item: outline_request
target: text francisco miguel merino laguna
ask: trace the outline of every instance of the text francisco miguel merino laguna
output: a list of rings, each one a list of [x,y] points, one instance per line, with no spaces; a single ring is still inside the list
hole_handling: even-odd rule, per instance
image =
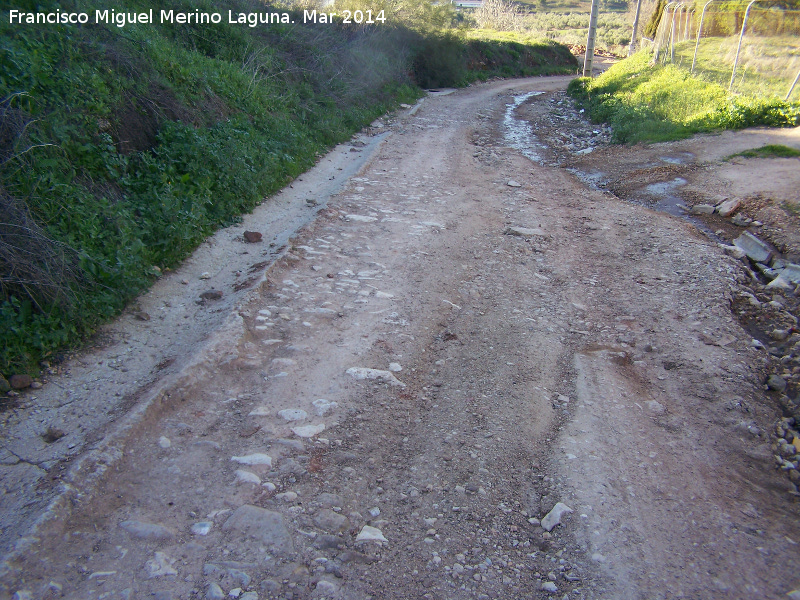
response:
[[[85,12],[63,12],[59,10],[48,12],[28,12],[12,9],[9,13],[9,24],[31,25],[86,24],[90,22],[90,14]],[[331,23],[337,15],[344,23],[382,23],[386,22],[383,9],[374,14],[371,10],[341,11],[341,15],[334,12],[323,12],[303,10],[303,23]],[[113,24],[119,27],[123,27],[128,24],[155,24],[153,9],[143,12],[119,12],[113,10],[95,10],[93,24]],[[182,24],[219,24],[223,22],[222,14],[214,12],[159,10],[159,23]],[[253,27],[263,24],[282,23],[286,24],[295,22],[292,18],[293,14],[286,12],[251,12],[247,13],[228,11],[227,23],[245,25]]]

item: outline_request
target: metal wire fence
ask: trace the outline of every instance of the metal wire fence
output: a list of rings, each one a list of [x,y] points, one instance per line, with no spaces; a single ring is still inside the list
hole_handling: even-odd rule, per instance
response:
[[[687,69],[697,76],[722,85],[734,93],[759,97],[775,96],[795,102],[800,100],[800,9],[777,6],[774,0],[753,0],[748,3],[734,0],[702,0],[698,2],[672,1],[665,5],[653,44],[654,60],[663,64],[672,63]]]

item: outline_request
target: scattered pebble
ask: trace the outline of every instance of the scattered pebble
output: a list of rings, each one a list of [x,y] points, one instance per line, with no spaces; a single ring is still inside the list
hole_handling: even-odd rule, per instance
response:
[[[231,458],[232,461],[247,465],[263,465],[272,466],[272,457],[266,454],[260,453],[255,453],[244,456],[235,456]]]
[[[235,473],[237,481],[243,483],[250,483],[260,485],[262,480],[255,474],[251,472],[243,470],[236,470]]]
[[[175,559],[171,559],[163,552],[156,551],[154,555],[154,558],[149,560],[145,563],[145,568],[148,573],[148,577],[152,578],[173,575],[177,575],[178,573],[176,569],[171,566],[175,561]]]
[[[224,600],[225,596],[224,592],[221,588],[217,583],[210,583],[205,596],[206,600]]]
[[[321,423],[316,425],[307,425],[295,427],[291,428],[291,431],[296,435],[301,438],[310,438],[315,436],[325,430],[325,423]]]
[[[329,412],[333,410],[338,407],[338,403],[334,401],[330,401],[325,399],[317,399],[312,402],[312,405],[315,407],[314,412],[319,416],[325,416]]]
[[[202,521],[193,524],[191,528],[191,532],[196,535],[206,536],[211,530],[213,526],[213,522],[209,521]]]
[[[359,380],[376,380],[380,379],[394,386],[406,387],[405,384],[398,380],[390,371],[359,367],[354,367],[347,369],[346,373]]]
[[[280,417],[289,422],[305,420],[308,416],[307,412],[301,409],[284,409],[278,412],[278,414]]]

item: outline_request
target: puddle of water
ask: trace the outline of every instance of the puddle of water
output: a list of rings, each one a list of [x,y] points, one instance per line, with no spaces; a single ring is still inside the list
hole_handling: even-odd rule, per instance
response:
[[[610,182],[604,172],[598,170],[594,170],[590,172],[586,172],[573,168],[567,168],[566,170],[574,175],[583,182],[595,188],[603,188]]]
[[[533,132],[533,128],[529,122],[515,118],[515,111],[520,105],[532,97],[541,95],[545,92],[532,91],[523,94],[515,95],[513,103],[507,104],[503,123],[504,139],[507,145],[533,161],[542,164],[544,159],[539,152],[545,147],[537,139]]]
[[[671,181],[655,183],[646,186],[645,191],[649,194],[656,196],[662,196],[670,193],[677,188],[687,184],[687,180],[677,177]]]
[[[655,198],[655,205],[629,197],[628,201],[646,206],[659,211],[681,218],[690,222],[712,239],[719,242],[720,238],[702,221],[695,218],[685,210],[684,201],[675,193],[678,188],[689,182],[679,176],[670,181],[654,183],[642,188],[641,193]],[[585,183],[597,189],[603,189],[608,181],[604,172],[598,170],[586,172],[571,168],[566,169]]]
[[[660,156],[659,158],[660,160],[669,164],[678,165],[684,164],[693,160],[694,156],[691,152],[682,152],[675,156],[676,155],[668,156]]]

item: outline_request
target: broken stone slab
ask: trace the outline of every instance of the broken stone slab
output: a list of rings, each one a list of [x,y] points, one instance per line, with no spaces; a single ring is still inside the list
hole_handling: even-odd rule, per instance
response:
[[[135,520],[128,520],[119,523],[119,526],[135,538],[150,541],[170,541],[173,537],[173,532],[164,526]]]
[[[368,216],[355,214],[348,214],[344,216],[348,221],[365,222],[374,222],[378,220],[377,217]]]
[[[753,223],[753,220],[747,217],[740,213],[737,213],[732,217],[731,222],[735,225],[741,227],[746,227]]]
[[[765,263],[769,263],[773,253],[767,244],[755,236],[748,232],[744,232],[734,240],[734,244],[744,252],[746,256],[755,262]]]
[[[363,380],[367,379],[372,380],[382,380],[393,386],[406,387],[406,385],[397,379],[394,374],[387,370],[383,370],[358,367],[354,367],[347,369],[346,373],[356,379]]]
[[[356,542],[368,541],[372,541],[380,543],[384,543],[389,541],[384,536],[381,530],[372,526],[364,525],[356,538]]]
[[[717,205],[716,211],[720,216],[724,217],[728,217],[734,214],[741,204],[741,199],[736,198],[728,199]]]
[[[779,274],[778,270],[773,269],[762,263],[756,263],[755,265],[756,269],[760,272],[767,278],[771,280],[775,279]]]
[[[251,505],[242,505],[234,511],[222,526],[222,530],[226,532],[235,532],[260,541],[267,546],[270,551],[285,555],[294,553],[294,544],[284,521],[283,516],[279,513]]]
[[[786,279],[781,275],[780,275],[767,284],[767,288],[787,290],[788,291],[794,291],[795,287],[790,281]]]
[[[736,259],[741,259],[746,256],[744,252],[739,248],[737,246],[733,245],[720,244],[721,249],[728,255]]]
[[[709,215],[714,213],[715,207],[711,205],[707,204],[699,204],[694,206],[690,209],[691,214],[702,214]]]
[[[561,523],[561,517],[566,514],[572,513],[574,511],[569,507],[559,501],[548,514],[541,520],[541,525],[545,530],[549,532]]]
[[[513,226],[505,228],[504,235],[513,235],[522,237],[526,238],[541,237],[545,236],[547,234],[540,228],[529,228]]]
[[[772,263],[772,268],[781,276],[785,279],[795,284],[800,284],[800,265],[788,262],[781,259],[774,259]]]
[[[514,180],[509,180],[507,183],[508,186],[517,188],[522,187],[522,184]]]

